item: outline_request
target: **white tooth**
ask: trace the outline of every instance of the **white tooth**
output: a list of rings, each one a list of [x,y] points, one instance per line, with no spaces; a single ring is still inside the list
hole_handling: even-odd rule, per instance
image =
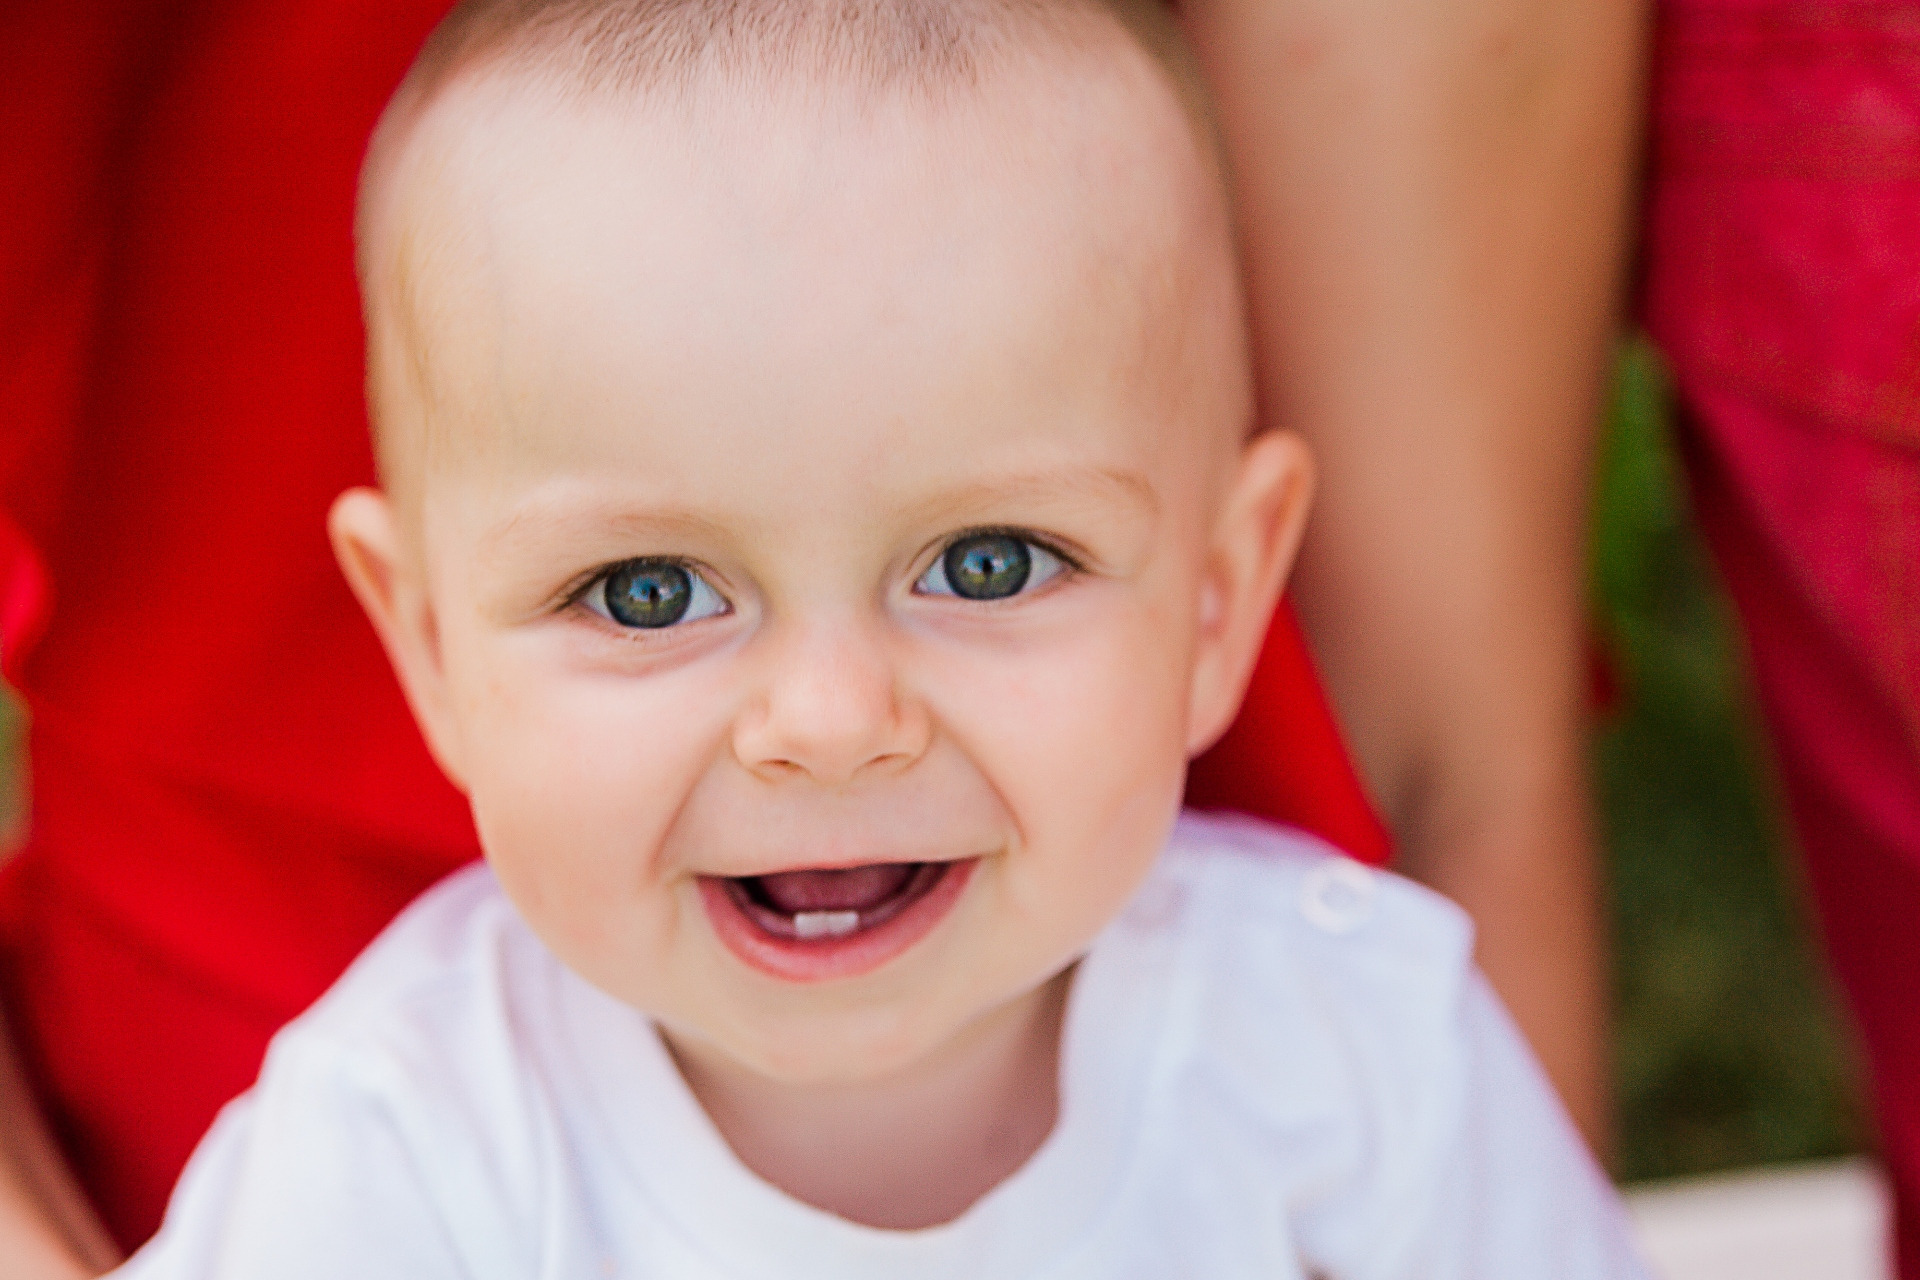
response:
[[[803,939],[844,936],[859,927],[860,913],[855,910],[819,910],[794,913],[792,918],[797,936]]]

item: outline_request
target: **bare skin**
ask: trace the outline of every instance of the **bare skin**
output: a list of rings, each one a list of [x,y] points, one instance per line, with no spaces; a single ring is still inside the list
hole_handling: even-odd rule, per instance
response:
[[[676,1059],[701,1103],[743,1163],[805,1202],[868,1225],[905,1230],[951,1220],[1024,1164],[1051,1131],[1058,1115],[1058,1090],[1035,1085],[1058,1079],[1059,1046],[1071,974],[1063,974],[1030,999],[1001,1009],[933,1061],[886,1079],[839,1089],[767,1087],[767,1081],[742,1072],[719,1055],[676,1050]],[[931,1193],[904,1204],[887,1191],[908,1184],[926,1186]],[[901,1142],[902,1130],[912,1132],[912,1142]],[[925,1177],[931,1167],[944,1176]]]
[[[1118,30],[1101,29],[1045,64],[996,66],[983,91],[933,103],[735,97],[714,86],[693,110],[649,100],[569,104],[510,69],[456,83],[419,115],[368,198],[363,226],[377,423],[394,453],[417,447],[417,480],[341,496],[330,524],[342,566],[384,640],[436,756],[471,800],[487,858],[526,922],[572,970],[655,1020],[718,1127],[749,1167],[790,1195],[872,1226],[917,1228],[951,1220],[1028,1159],[1053,1127],[1065,969],[1134,892],[1174,821],[1187,759],[1219,736],[1235,711],[1304,522],[1311,469],[1297,436],[1250,432],[1252,397],[1227,210],[1213,172],[1165,78]],[[740,942],[718,880],[898,862],[962,866],[936,925],[870,962],[821,950],[773,963]],[[1032,586],[988,604],[961,600],[934,572],[944,551],[985,529],[1040,549]],[[702,584],[699,607],[655,630],[620,620],[596,590],[612,569],[669,556]]]
[[[28,1094],[27,1085],[4,1034],[4,1019],[0,1019],[0,1152],[0,1260],[0,1278],[12,1280],[71,1280],[98,1275],[116,1265],[120,1256],[59,1153],[57,1145]]]
[[[1591,837],[1581,766],[1579,551],[1590,419],[1613,312],[1638,93],[1639,0],[1480,0],[1466,7],[1414,0],[1189,0],[1182,8],[1216,94],[1237,185],[1267,409],[1312,439],[1322,464],[1321,498],[1294,592],[1370,787],[1395,828],[1406,866],[1464,903],[1482,923],[1481,958],[1590,1137],[1605,1137],[1604,1011]],[[67,1280],[108,1270],[115,1253],[67,1172],[4,1051],[0,1058],[0,1280]],[[1476,316],[1473,346],[1438,316]]]
[[[1321,465],[1321,484],[1293,595],[1370,790],[1397,837],[1401,867],[1460,901],[1481,927],[1479,957],[1590,1140],[1604,1152],[1608,1137],[1606,988],[1597,873],[1585,775],[1584,559],[1592,434],[1610,351],[1628,233],[1644,10],[1643,0],[1286,0],[1192,0],[1182,9],[1216,98],[1235,177],[1264,416],[1308,437]]]

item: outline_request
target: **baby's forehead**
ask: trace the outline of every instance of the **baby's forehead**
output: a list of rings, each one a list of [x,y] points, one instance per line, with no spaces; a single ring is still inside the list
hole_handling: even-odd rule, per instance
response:
[[[593,111],[644,116],[645,130],[706,150],[714,169],[744,169],[768,158],[758,140],[783,134],[805,146],[838,137],[856,147],[876,142],[876,124],[895,122],[893,142],[917,134],[931,155],[971,181],[993,181],[995,166],[967,168],[965,151],[1005,157],[1053,142],[1068,164],[1108,164],[1109,198],[1129,195],[1114,168],[1120,160],[1157,174],[1165,190],[1178,191],[1196,159],[1217,184],[1217,153],[1197,72],[1161,0],[766,0],[747,7],[707,0],[465,0],[433,34],[381,122],[365,166],[359,213],[363,275],[382,265],[377,252],[393,208],[410,204],[393,193],[459,174],[511,187],[513,175],[476,161],[503,151],[504,135],[532,133],[535,148],[567,148],[575,119]],[[839,129],[781,128],[831,120]],[[432,213],[444,223],[457,207]]]
[[[654,300],[709,310],[764,310],[793,288],[820,293],[820,323],[865,277],[910,286],[938,277],[934,256],[963,253],[991,233],[1031,252],[1032,267],[1008,266],[1010,284],[1071,259],[1084,311],[1134,317],[1144,339],[1156,328],[1140,317],[1162,295],[1195,286],[1189,275],[1218,275],[1227,255],[1224,206],[1210,152],[1167,67],[1125,28],[1114,24],[1026,57],[1008,59],[941,95],[868,86],[853,94],[805,76],[740,85],[721,79],[668,94],[581,94],[524,65],[475,66],[441,83],[370,165],[362,222],[362,283],[367,292],[375,421],[384,438],[412,432],[405,420],[435,407],[442,424],[475,418],[457,402],[491,386],[515,327],[543,307],[590,295],[623,271],[632,285],[618,308],[643,314]],[[648,284],[679,265],[703,277],[704,290]],[[663,343],[675,340],[673,314],[643,315]],[[382,439],[383,464],[394,461],[394,439]]]

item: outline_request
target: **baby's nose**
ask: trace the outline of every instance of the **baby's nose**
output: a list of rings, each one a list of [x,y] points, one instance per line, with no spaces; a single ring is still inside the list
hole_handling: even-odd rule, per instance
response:
[[[803,775],[822,785],[841,785],[872,769],[905,768],[924,753],[930,734],[928,716],[917,700],[902,696],[890,644],[881,627],[852,619],[831,619],[791,627],[785,636],[771,637],[760,696],[749,703],[734,727],[734,752],[744,766],[767,779]]]

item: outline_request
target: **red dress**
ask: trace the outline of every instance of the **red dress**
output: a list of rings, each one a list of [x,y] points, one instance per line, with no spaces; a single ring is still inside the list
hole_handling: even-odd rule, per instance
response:
[[[477,851],[465,805],[431,765],[374,638],[333,566],[322,523],[333,496],[372,477],[361,392],[361,334],[350,262],[351,205],[358,160],[377,114],[445,0],[16,0],[0,7],[0,119],[8,123],[0,157],[0,661],[32,706],[32,815],[28,847],[0,872],[0,995],[49,1116],[117,1238],[130,1247],[154,1228],[176,1172],[219,1105],[251,1082],[267,1036],[315,997],[403,903]],[[1281,620],[1232,745],[1196,771],[1194,798],[1286,815],[1377,861],[1386,844],[1356,785],[1289,618]]]
[[[1872,1071],[1883,1153],[1895,1182],[1900,1275],[1920,1280],[1920,7],[1908,0],[1683,0],[1664,10],[1657,50],[1644,315],[1674,366],[1699,514],[1746,627],[1754,674],[1831,960],[1856,1017]]]

